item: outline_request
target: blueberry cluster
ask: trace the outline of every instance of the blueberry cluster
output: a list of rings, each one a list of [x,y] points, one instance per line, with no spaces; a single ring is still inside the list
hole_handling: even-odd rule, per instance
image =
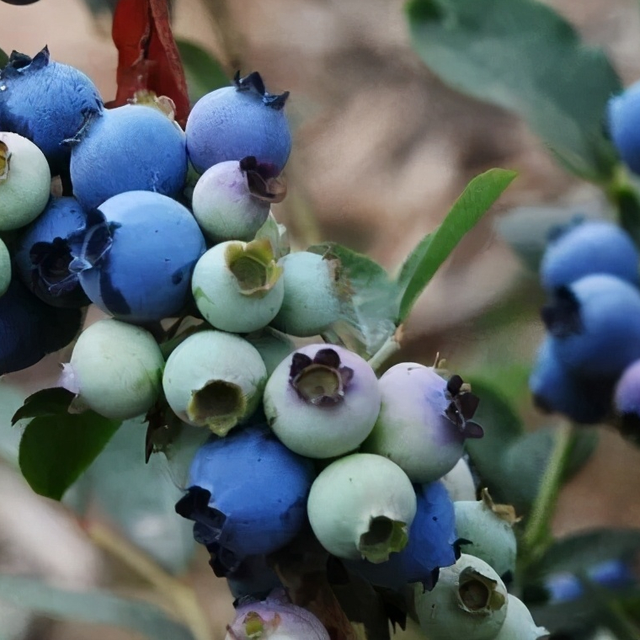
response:
[[[0,231],[6,243],[0,243],[0,374],[20,370],[76,340],[60,383],[75,394],[74,411],[91,410],[110,419],[123,420],[149,413],[206,435],[191,464],[186,490],[175,511],[194,522],[194,538],[208,549],[215,574],[225,577],[239,602],[229,638],[293,637],[327,639],[328,633],[310,613],[283,601],[272,589],[282,587],[274,556],[297,539],[313,540],[326,566],[337,563],[346,574],[380,588],[396,590],[414,584],[418,616],[429,637],[511,638],[515,628],[534,638],[541,634],[520,602],[513,604],[502,579],[513,574],[515,559],[514,519],[495,507],[487,495],[477,503],[473,483],[466,490],[446,488],[446,474],[470,474],[463,459],[465,439],[482,437],[482,427],[472,420],[479,402],[459,376],[408,361],[392,367],[379,379],[368,361],[346,348],[317,339],[341,319],[345,295],[339,259],[309,251],[289,253],[269,206],[285,197],[282,172],[292,147],[284,107],[289,94],[271,95],[255,72],[207,95],[194,105],[184,132],[173,119],[171,100],[143,94],[127,105],[107,110],[90,79],[71,67],[52,61],[46,48],[33,58],[14,52],[0,75]],[[90,302],[108,315],[77,334]],[[51,176],[61,176],[65,195],[50,196]],[[192,189],[188,186],[189,165],[198,176]],[[293,338],[316,338],[300,347]],[[469,554],[460,554],[461,537]]]
[[[530,387],[537,405],[546,411],[562,413],[577,423],[594,424],[607,420],[617,414],[628,428],[634,428],[640,407],[640,298],[638,266],[639,256],[634,243],[624,230],[609,221],[576,219],[564,227],[554,230],[543,257],[540,269],[541,281],[549,296],[549,302],[542,308],[542,317],[548,333],[539,350],[536,363],[530,379]]]

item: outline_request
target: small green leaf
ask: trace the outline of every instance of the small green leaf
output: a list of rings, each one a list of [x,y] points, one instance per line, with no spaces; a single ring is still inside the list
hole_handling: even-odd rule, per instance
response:
[[[95,590],[74,591],[51,586],[38,579],[19,576],[0,575],[0,599],[38,614],[56,619],[79,621],[92,624],[107,625],[132,630],[154,640],[193,640],[193,636],[187,628],[168,617],[165,612],[156,606],[148,603],[117,596],[107,591]]]
[[[372,356],[395,331],[396,327],[398,290],[397,284],[391,280],[385,269],[373,260],[336,243],[328,242],[309,247],[308,251],[332,258],[339,258],[338,286],[341,290],[343,303],[341,322],[336,324],[334,331],[347,346],[364,356]]]
[[[109,420],[92,411],[88,411],[81,414],[59,414],[36,417],[28,424],[21,439],[19,453],[19,464],[25,478],[36,493],[59,501],[67,489],[93,461],[103,449],[120,425],[120,421]]]
[[[410,0],[407,9],[413,45],[424,62],[448,85],[475,98],[495,104],[518,114],[554,153],[565,167],[581,177],[603,182],[611,178],[617,162],[614,148],[602,130],[607,100],[623,87],[609,60],[601,50],[582,44],[574,28],[551,8],[535,0]]]
[[[216,89],[230,85],[230,81],[220,65],[213,56],[199,45],[187,40],[177,39],[176,42],[184,68],[190,101],[194,103],[206,94]]]
[[[41,390],[27,397],[24,401],[22,406],[16,411],[11,420],[11,424],[15,425],[19,420],[27,418],[32,418],[66,414],[75,395],[71,392],[64,388],[59,387]]]
[[[472,392],[481,400],[474,416],[474,421],[478,422],[484,429],[484,436],[479,439],[467,440],[466,448],[480,476],[484,486],[488,487],[493,498],[498,502],[509,502],[506,498],[507,490],[503,483],[502,462],[503,453],[508,445],[517,440],[523,433],[523,424],[520,417],[507,399],[488,382],[478,379],[473,378],[466,380],[471,383]]]
[[[254,237],[255,240],[266,238],[270,241],[272,246],[274,255],[278,259],[286,255],[290,252],[290,248],[288,234],[286,227],[275,219],[274,215],[270,212],[268,218],[256,233]]]
[[[400,323],[406,319],[418,298],[433,276],[466,233],[470,231],[495,202],[516,176],[516,172],[499,169],[492,169],[472,179],[461,195],[457,200],[440,226],[432,233],[424,237],[402,265],[397,281],[400,291],[400,304],[399,317]]]
[[[8,55],[3,51],[5,50],[0,49],[0,69],[4,68],[6,65],[9,59]]]

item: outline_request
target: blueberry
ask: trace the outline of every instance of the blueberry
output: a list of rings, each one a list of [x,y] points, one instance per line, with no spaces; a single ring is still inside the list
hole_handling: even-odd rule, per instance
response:
[[[70,153],[68,142],[78,138],[91,120],[101,113],[103,104],[97,89],[87,76],[74,67],[52,61],[47,46],[33,58],[14,51],[7,65],[0,73],[0,129],[17,133],[31,140],[42,150],[48,161],[52,174],[56,175],[68,169]]]
[[[74,235],[70,242],[73,259],[70,270],[78,273],[81,286],[91,301],[104,311],[119,319],[138,324],[155,321],[176,315],[183,307],[189,297],[191,273],[198,259],[205,251],[205,241],[195,219],[185,207],[167,196],[146,191],[131,191],[112,197],[95,210],[89,213],[86,229]]]
[[[553,350],[560,362],[573,371],[583,376],[610,377],[619,375],[627,365],[640,357],[640,292],[631,284],[614,276],[603,274],[596,274],[583,277],[566,287],[554,289],[552,302],[543,309],[542,315],[546,326],[552,337]]]
[[[246,243],[238,241],[228,241],[218,244],[206,252],[197,262],[192,276],[192,290],[197,307],[207,321],[216,328],[226,331],[240,333],[248,333],[263,328],[275,317],[281,306],[284,295],[284,282],[282,278],[282,268],[276,264],[271,243],[267,238]]]
[[[187,145],[189,156],[195,168],[201,173],[218,163],[231,160],[239,161],[248,156],[255,157],[264,174],[270,177],[278,175],[286,164],[291,148],[291,135],[283,107],[289,94],[273,95],[266,92],[262,78],[255,72],[243,78],[235,77],[234,86],[218,89],[202,97],[194,106],[188,118],[186,127]]]
[[[8,249],[5,243],[0,238],[0,298],[6,292],[10,284],[12,274],[11,257]]]
[[[449,640],[453,638],[463,638],[467,640],[491,640],[496,637],[506,619],[508,608],[508,594],[504,584],[496,572],[485,562],[475,557],[463,553],[454,565],[441,569],[438,582],[433,590],[425,592],[419,584],[415,588],[415,610],[422,630],[430,640]]]
[[[81,288],[77,274],[69,271],[69,264],[72,259],[68,242],[71,235],[85,227],[87,219],[87,214],[75,199],[70,197],[51,198],[44,212],[30,225],[21,231],[18,237],[15,255],[17,273],[30,290],[42,300],[54,306],[80,307],[88,305],[89,301]]]
[[[342,559],[355,560],[365,558],[374,563],[387,562],[391,553],[401,551],[408,543],[408,532],[417,511],[417,498],[409,478],[397,465],[384,457],[366,453],[356,453],[341,458],[333,462],[320,473],[312,485],[307,505],[310,524],[318,540],[328,552]]]
[[[275,589],[283,586],[275,571],[270,565],[266,556],[262,554],[247,556],[234,571],[227,571],[225,576],[232,595],[235,599],[258,598],[264,598]],[[215,569],[215,559],[212,563]]]
[[[416,363],[400,363],[390,368],[378,381],[382,398],[380,413],[371,434],[363,445],[363,450],[385,456],[397,463],[414,482],[422,483],[437,480],[452,469],[464,454],[464,439],[482,437],[482,428],[471,420],[479,401],[477,397],[465,390],[458,375],[447,381],[432,368]]]
[[[192,202],[193,212],[205,235],[215,241],[236,240],[248,241],[253,239],[256,233],[265,222],[269,214],[271,202],[277,199],[276,195],[270,193],[268,184],[251,165],[255,158],[247,158],[240,161],[227,161],[216,164],[207,169],[197,182],[193,191]]]
[[[293,605],[285,595],[283,590],[278,590],[262,601],[251,599],[243,601],[238,605],[235,618],[231,625],[227,626],[227,634],[224,640],[289,640],[330,640],[329,634],[320,621],[309,610]]]
[[[14,278],[4,295],[0,297],[0,375],[24,369],[38,362],[46,355],[67,346],[73,339],[80,329],[82,316],[79,309],[56,309],[45,304],[28,291],[20,281]]]
[[[432,589],[436,584],[440,567],[452,566],[456,561],[456,523],[453,504],[443,483],[436,482],[416,486],[417,506],[416,514],[409,530],[408,544],[399,553],[392,553],[386,562],[376,564],[363,560],[348,563],[349,567],[374,585],[397,590],[411,583],[419,582],[427,589]]]
[[[112,196],[129,191],[146,190],[173,197],[178,195],[184,186],[187,174],[186,138],[180,127],[158,108],[140,104],[132,104],[104,111],[101,117],[94,119],[87,131],[73,148],[71,156],[71,178],[75,196],[86,209],[97,207]]]
[[[223,438],[214,437],[197,451],[191,466],[187,493],[176,505],[177,512],[184,517],[195,521],[194,534],[197,541],[207,546],[212,556],[212,565],[219,576],[238,569],[241,562],[249,556],[272,553],[286,544],[298,534],[306,520],[306,500],[314,475],[313,466],[310,462],[290,451],[276,439],[266,426],[253,426],[233,431]]]
[[[640,82],[636,82],[627,88],[620,94],[611,98],[607,106],[607,121],[609,134],[623,162],[635,173],[640,173],[640,128],[639,124],[640,102]]]
[[[338,261],[324,258],[320,255],[305,251],[301,251],[286,255],[279,261],[284,270],[284,299],[280,310],[272,322],[275,328],[290,335],[304,337],[319,335],[339,319],[341,310],[337,279]]]
[[[576,422],[584,424],[596,424],[603,421],[610,411],[613,380],[605,377],[585,377],[575,373],[561,362],[555,351],[555,341],[548,336],[540,346],[535,364],[529,379],[529,387],[533,395],[535,404],[544,411],[551,413],[556,412],[564,415]]]
[[[38,147],[26,138],[14,133],[0,131],[0,231],[14,230],[29,224],[43,211],[49,199],[51,182],[50,173],[46,159]]]
[[[281,362],[268,380],[264,395],[264,410],[270,425],[280,440],[294,452],[314,458],[329,458],[350,452],[360,445],[370,432],[378,415],[380,404],[380,392],[374,371],[366,361],[356,354],[344,348],[323,343],[310,345],[300,348]]]
[[[542,260],[540,273],[543,286],[548,289],[568,285],[584,276],[597,273],[606,273],[634,283],[638,283],[638,269],[639,257],[637,249],[628,234],[616,224],[605,221],[577,221],[567,226],[549,242]]]
[[[146,413],[155,403],[160,393],[162,373],[164,362],[159,346],[151,334],[144,329],[112,319],[103,319],[91,325],[82,332],[74,346],[70,362],[64,371],[78,397],[76,404],[86,406],[109,419],[130,419]]]
[[[537,627],[529,610],[523,602],[513,595],[509,593],[507,607],[507,614],[503,624],[500,630],[493,640],[541,640],[549,637],[549,632],[543,627]]]
[[[257,350],[248,342],[241,337],[220,331],[204,330],[188,337],[176,347],[169,357],[163,375],[163,387],[167,401],[174,413],[183,421],[194,426],[207,427],[214,433],[223,436],[238,424],[246,421],[257,409],[263,392],[267,374],[265,365]]]

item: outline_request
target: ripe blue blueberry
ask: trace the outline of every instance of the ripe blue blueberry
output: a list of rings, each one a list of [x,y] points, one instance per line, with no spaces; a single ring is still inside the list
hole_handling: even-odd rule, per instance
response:
[[[543,308],[542,317],[552,338],[553,349],[559,361],[571,370],[584,376],[604,377],[617,376],[633,361],[640,358],[640,293],[637,288],[625,281],[610,275],[596,274],[583,277],[566,287],[554,289],[552,302]]]
[[[586,424],[595,424],[600,422],[609,414],[612,386],[611,379],[600,377],[587,378],[575,373],[562,363],[555,352],[553,338],[547,337],[540,347],[535,364],[529,379],[529,386],[536,404],[541,409],[549,413],[560,413],[579,423]]]
[[[74,195],[87,210],[96,207],[112,196],[129,191],[143,190],[150,191],[173,197],[179,194],[185,183],[187,172],[186,138],[179,126],[158,108],[141,104],[131,104],[102,112],[102,116],[93,120],[86,132],[72,150],[70,166]]]
[[[194,106],[187,121],[186,130],[188,154],[195,168],[202,173],[215,164],[230,160],[239,161],[249,156],[255,157],[263,175],[274,177],[282,171],[287,161],[291,148],[291,136],[284,108],[288,93],[273,95],[268,93],[259,74],[255,72],[243,78],[236,76],[234,86],[218,89],[202,97]]]
[[[345,454],[357,448],[370,432],[378,415],[380,404],[380,392],[374,371],[364,359],[344,348],[323,343],[310,345],[300,348],[281,362],[268,380],[264,395],[264,408],[269,424],[280,440],[294,452],[314,458],[328,458]]]
[[[471,420],[480,400],[464,388],[460,376],[454,376],[448,381],[438,374],[434,368],[415,363],[401,363],[392,367],[380,378],[379,383],[382,399],[380,413],[371,434],[363,445],[363,450],[388,457],[401,467],[413,482],[430,482],[438,479],[451,470],[463,455],[465,438],[477,438],[483,435],[482,427]]]
[[[41,360],[44,356],[68,345],[81,328],[82,316],[79,309],[55,309],[41,301],[28,291],[18,279],[14,278],[4,295],[0,297],[0,375],[25,369]]]
[[[242,560],[250,556],[274,552],[292,540],[306,521],[306,501],[314,476],[313,464],[292,452],[279,442],[266,426],[252,426],[233,431],[223,438],[214,437],[197,451],[191,466],[187,494],[176,504],[176,511],[184,517],[195,521],[194,538],[207,547],[212,556],[212,565],[218,576],[237,569]]]
[[[235,570],[224,573],[232,595],[236,600],[242,598],[264,598],[275,589],[284,587],[268,560],[266,555],[257,555],[247,556]],[[215,561],[212,561],[213,568],[216,568]]]
[[[50,305],[73,307],[86,306],[89,302],[80,285],[77,274],[69,271],[69,264],[72,259],[69,246],[69,237],[85,227],[87,218],[86,213],[75,199],[70,197],[52,198],[42,214],[19,234],[14,258],[18,275],[34,294]]]
[[[640,129],[639,125],[640,101],[640,82],[636,82],[627,88],[620,94],[611,98],[607,106],[607,120],[609,134],[623,162],[635,173],[640,173]]]
[[[47,158],[53,175],[68,169],[70,152],[69,142],[81,137],[84,129],[103,110],[103,103],[95,86],[87,76],[73,67],[50,60],[49,48],[45,47],[33,58],[14,51],[6,67],[0,71],[0,130],[12,131],[26,137],[37,145]]]
[[[637,249],[628,234],[615,223],[602,221],[577,221],[564,228],[549,242],[541,263],[540,274],[543,286],[548,289],[568,285],[584,276],[597,273],[606,273],[634,283],[638,283],[638,269],[639,257]]]
[[[417,509],[415,517],[409,530],[409,539],[407,544],[401,551],[391,554],[386,562],[375,564],[364,560],[348,562],[347,566],[376,586],[394,589],[400,589],[408,584],[419,582],[427,589],[432,589],[436,584],[440,568],[453,565],[457,560],[456,541],[456,524],[453,504],[443,483],[435,482],[423,485],[416,485]]]
[[[70,265],[70,270],[78,273],[81,286],[91,301],[104,311],[119,319],[134,323],[152,322],[176,315],[187,301],[190,291],[190,278],[195,264],[206,248],[204,238],[193,216],[184,206],[164,195],[147,191],[133,191],[116,195],[89,213],[86,229],[74,235],[70,243],[73,260]]]

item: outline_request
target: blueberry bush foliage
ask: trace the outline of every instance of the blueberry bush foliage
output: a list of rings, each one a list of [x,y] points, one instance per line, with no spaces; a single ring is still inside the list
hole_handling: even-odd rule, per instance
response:
[[[204,604],[181,576],[193,560],[196,542],[207,549],[213,579],[227,580],[236,618],[218,622],[229,638],[313,638],[387,640],[393,636],[478,639],[596,638],[603,630],[622,640],[640,637],[640,530],[601,528],[556,539],[550,526],[560,491],[593,455],[602,428],[640,444],[640,299],[638,270],[640,223],[640,88],[625,88],[603,51],[585,45],[568,21],[537,0],[409,0],[403,8],[412,46],[429,70],[454,90],[514,113],[543,143],[563,171],[600,189],[607,203],[596,220],[558,207],[513,211],[503,218],[502,233],[524,264],[538,273],[547,300],[540,311],[546,337],[527,373],[529,392],[550,426],[531,430],[505,382],[475,371],[455,376],[434,353],[435,366],[398,361],[405,325],[420,295],[450,255],[517,177],[509,168],[493,168],[473,178],[434,228],[391,273],[367,256],[331,241],[291,252],[286,230],[270,210],[287,195],[283,172],[292,144],[287,112],[288,93],[272,94],[259,72],[233,75],[192,42],[174,40],[167,0],[117,0],[113,8],[113,40],[118,52],[117,95],[105,104],[89,77],[55,61],[55,51],[0,53],[0,374],[24,370],[51,353],[67,354],[58,382],[25,398],[12,387],[10,374],[0,380],[0,427],[20,443],[1,447],[1,457],[16,465],[34,492],[67,505],[94,543],[129,567],[152,588],[157,599],[145,601],[105,589],[74,591],[24,575],[0,574],[0,600],[46,617],[117,626],[153,639],[207,640],[214,637]],[[92,523],[87,502],[96,501],[119,530]],[[147,516],[162,524],[161,536],[145,536],[138,525]],[[84,325],[89,304],[103,319]]]

